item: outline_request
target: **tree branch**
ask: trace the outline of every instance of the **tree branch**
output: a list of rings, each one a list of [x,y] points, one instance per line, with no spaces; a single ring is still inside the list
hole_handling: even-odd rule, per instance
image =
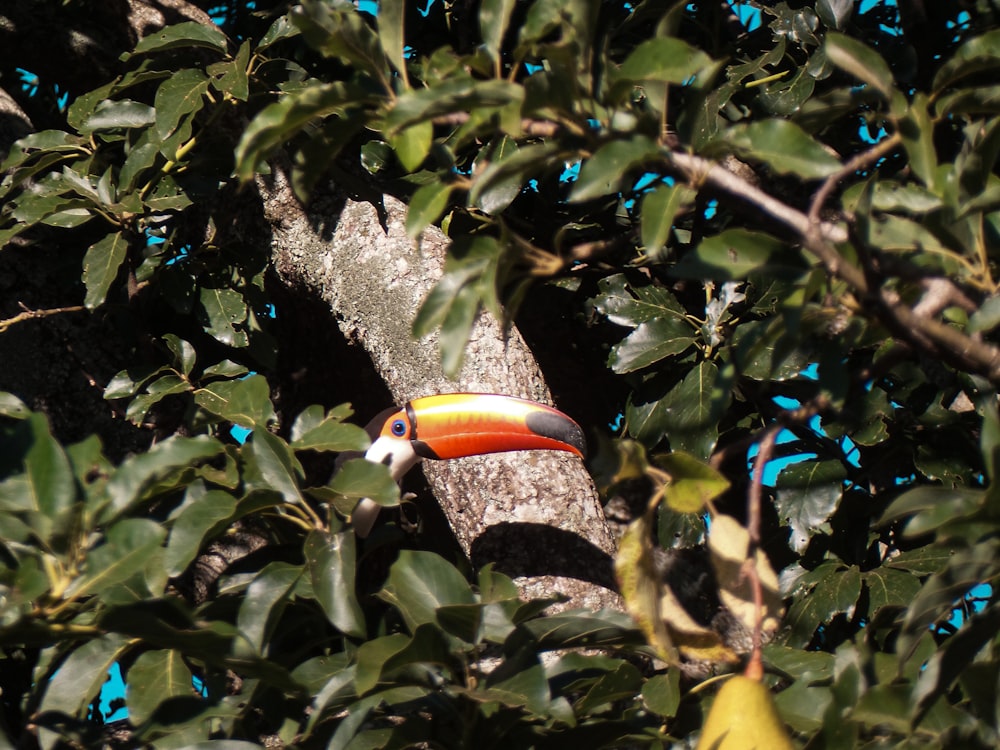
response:
[[[4,332],[12,326],[25,321],[43,318],[63,313],[83,311],[85,307],[80,305],[39,310],[31,310],[24,305],[19,303],[24,312],[10,318],[0,320],[0,333]]]

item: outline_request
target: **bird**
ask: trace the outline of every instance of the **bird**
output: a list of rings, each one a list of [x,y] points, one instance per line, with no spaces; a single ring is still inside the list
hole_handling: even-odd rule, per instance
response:
[[[568,452],[585,459],[586,447],[583,431],[577,423],[558,409],[526,399],[487,393],[448,393],[415,398],[402,406],[385,409],[365,426],[372,443],[364,455],[367,460],[387,465],[394,480],[398,483],[409,470],[424,459],[443,460],[478,455],[523,450],[552,450]],[[382,506],[369,498],[362,498],[351,513],[351,524],[358,538],[368,537]]]

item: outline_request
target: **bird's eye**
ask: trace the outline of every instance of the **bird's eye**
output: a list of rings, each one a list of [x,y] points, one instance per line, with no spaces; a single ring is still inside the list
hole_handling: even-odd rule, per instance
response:
[[[392,434],[398,437],[403,437],[406,433],[406,425],[403,419],[398,419],[394,420],[391,426],[391,430]]]

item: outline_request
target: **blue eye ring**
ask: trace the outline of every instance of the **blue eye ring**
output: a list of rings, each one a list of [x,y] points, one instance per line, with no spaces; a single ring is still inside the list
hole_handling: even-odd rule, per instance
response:
[[[405,435],[407,430],[406,424],[403,419],[397,419],[392,422],[390,429],[394,436],[401,437]]]

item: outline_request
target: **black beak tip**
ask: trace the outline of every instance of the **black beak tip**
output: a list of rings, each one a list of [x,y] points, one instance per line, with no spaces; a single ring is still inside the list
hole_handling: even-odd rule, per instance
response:
[[[582,458],[586,458],[586,443],[582,429],[576,422],[558,413],[546,412],[536,412],[528,415],[526,422],[529,429],[536,434],[567,444],[579,452]]]

